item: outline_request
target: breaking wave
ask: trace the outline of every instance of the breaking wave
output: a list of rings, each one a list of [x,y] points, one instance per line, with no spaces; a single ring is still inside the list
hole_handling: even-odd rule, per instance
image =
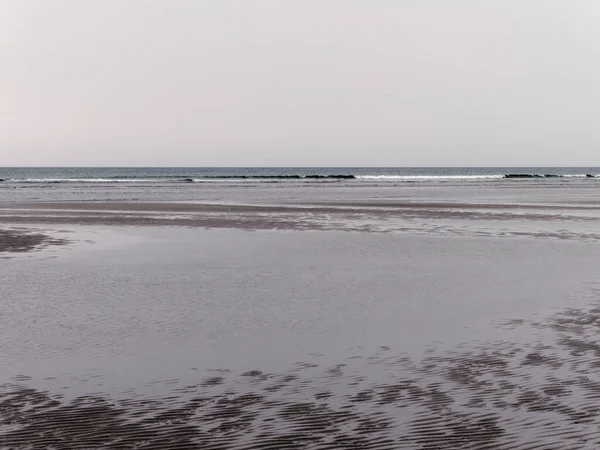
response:
[[[281,182],[292,181],[305,182],[335,182],[348,181],[412,183],[419,182],[481,182],[499,180],[511,180],[579,178],[600,178],[600,174],[588,173],[572,174],[550,173],[517,173],[477,174],[370,174],[366,175],[349,173],[335,174],[244,174],[202,175],[198,174],[164,175],[141,174],[137,176],[122,175],[98,177],[47,177],[15,178],[0,178],[0,183],[32,184],[93,183],[103,184],[114,183],[199,183],[226,181],[233,182],[239,181],[254,182]]]

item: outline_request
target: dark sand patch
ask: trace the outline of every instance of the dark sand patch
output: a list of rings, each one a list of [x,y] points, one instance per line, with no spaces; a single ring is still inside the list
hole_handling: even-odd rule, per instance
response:
[[[67,244],[69,241],[65,239],[57,239],[45,234],[28,230],[0,229],[0,256],[4,253],[20,253],[43,249],[49,246],[57,246]]]
[[[106,202],[22,203],[0,204],[0,221],[9,224],[160,226],[192,227],[209,229],[222,228],[249,230],[312,230],[374,232],[395,232],[438,235],[443,236],[480,236],[589,241],[600,242],[600,236],[595,225],[600,219],[600,214],[590,208],[557,208],[529,205],[442,203],[388,203],[375,201],[370,203],[361,202],[312,205],[289,204],[281,205],[245,205],[182,203]],[[572,230],[573,224],[579,224],[576,232]],[[553,229],[548,229],[546,224],[553,224]]]

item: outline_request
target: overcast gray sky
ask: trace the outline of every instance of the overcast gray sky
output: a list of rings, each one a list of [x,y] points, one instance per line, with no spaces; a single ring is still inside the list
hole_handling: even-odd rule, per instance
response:
[[[596,0],[79,0],[0,0],[0,165],[321,166],[600,165],[600,89],[600,2]]]

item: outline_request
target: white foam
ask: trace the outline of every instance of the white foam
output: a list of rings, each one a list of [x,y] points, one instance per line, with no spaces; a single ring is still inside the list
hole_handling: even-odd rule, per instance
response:
[[[568,178],[587,178],[587,174],[570,174],[566,175],[563,175],[563,177]],[[600,177],[600,174],[590,174],[593,175],[595,177]]]
[[[122,179],[90,178],[86,179],[70,178],[28,178],[26,179],[12,179],[8,180],[9,182],[20,183],[114,183],[137,182],[157,182],[166,181],[168,180],[156,179]]]
[[[505,175],[499,174],[494,174],[492,175],[360,175],[356,176],[357,179],[370,180],[390,181],[413,180],[442,180],[446,179],[451,180],[458,180],[462,179],[466,180],[489,179],[501,179]]]

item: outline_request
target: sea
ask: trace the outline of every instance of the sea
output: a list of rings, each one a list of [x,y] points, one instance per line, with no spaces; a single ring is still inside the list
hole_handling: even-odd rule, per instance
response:
[[[158,168],[106,167],[20,168],[0,167],[0,201],[69,201],[73,200],[92,201],[160,201],[195,200],[207,191],[218,189],[222,192],[272,188],[280,190],[290,187],[306,191],[302,188],[377,188],[388,189],[398,187],[483,187],[487,188],[504,187],[600,187],[600,167],[433,167],[423,168],[355,167],[326,167],[216,168],[166,167]]]
[[[211,182],[241,180],[254,180],[258,182],[318,182],[340,180],[355,180],[355,182],[395,182],[414,183],[458,181],[470,182],[477,181],[483,182],[502,179],[576,178],[600,178],[600,167],[439,167],[423,168],[353,167],[298,167],[244,168],[240,167],[214,168],[148,167],[143,168],[123,167],[109,167],[19,168],[0,168],[0,178],[4,183],[15,184],[83,183],[87,182],[106,183],[124,183],[145,182],[166,183],[189,182]]]

